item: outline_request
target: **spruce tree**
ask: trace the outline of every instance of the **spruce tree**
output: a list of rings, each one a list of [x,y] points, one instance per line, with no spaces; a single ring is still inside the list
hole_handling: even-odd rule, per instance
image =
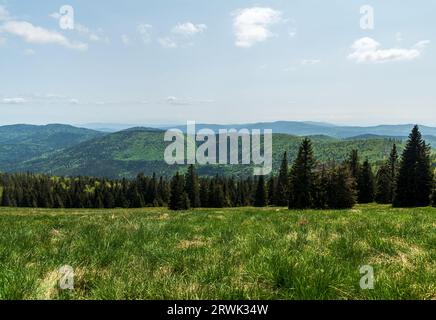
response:
[[[432,197],[432,203],[433,207],[436,207],[436,179],[434,182]]]
[[[0,204],[4,207],[8,207],[12,206],[12,202],[10,198],[11,198],[11,193],[9,189],[10,188],[4,188],[3,191],[2,200],[2,204]]]
[[[195,171],[194,165],[191,164],[188,169],[188,171],[186,177],[186,185],[185,189],[190,201],[190,204],[192,208],[200,207],[200,194],[198,177]]]
[[[171,183],[171,188],[169,200],[169,208],[172,210],[186,210],[190,207],[188,195],[186,193],[184,189],[185,186],[184,177],[177,172],[175,176],[172,178]]]
[[[358,192],[358,203],[370,203],[374,201],[374,178],[371,166],[370,165],[368,159],[366,159],[362,166],[359,176],[358,185],[359,185]]]
[[[156,206],[160,206],[158,205],[162,202],[160,198],[159,200],[158,189],[158,184],[155,173],[153,173],[152,177],[149,181],[147,187],[147,195],[146,197],[147,201],[147,205]]]
[[[161,176],[158,183],[157,192],[158,193],[157,198],[160,202],[160,205],[167,205],[169,200],[169,192],[170,194],[168,183],[167,181],[162,178],[164,177]]]
[[[330,170],[327,186],[327,204],[328,208],[333,209],[343,209],[352,208],[356,201],[355,188],[354,189],[355,182],[352,176],[348,165],[344,166],[339,166],[334,168]]]
[[[107,208],[114,208],[115,206],[115,201],[114,197],[112,193],[112,190],[107,187],[105,187],[103,191],[103,199],[104,207]]]
[[[379,169],[376,175],[376,184],[375,199],[377,203],[386,204],[392,203],[392,188],[393,182],[391,178],[391,172],[389,167],[387,164],[383,164]]]
[[[396,189],[393,204],[396,207],[410,207],[429,206],[433,185],[433,174],[431,166],[430,153],[430,147],[425,143],[419,130],[418,126],[415,126],[409,136],[409,138],[401,158],[401,163],[398,171],[398,175],[396,181]]]
[[[314,198],[314,208],[321,209],[325,209],[328,205],[328,192],[327,194],[329,184],[329,180],[330,176],[328,171],[326,165],[322,165],[321,169],[316,175],[316,180]]]
[[[355,150],[352,150],[346,162],[347,165],[352,178],[354,178],[357,184],[360,174],[360,165],[358,151],[358,150],[353,149]]]
[[[209,179],[207,178],[202,178],[200,182],[200,202],[203,208],[204,207],[209,207]]]
[[[233,177],[233,176],[228,180],[227,185],[228,183],[229,202],[229,206],[234,207],[238,206],[236,205],[238,201],[238,193],[235,181]]]
[[[316,178],[314,173],[315,161],[311,141],[307,138],[305,138],[300,145],[297,157],[292,167],[290,177],[291,175],[291,190],[289,200],[289,209],[301,209],[310,208],[314,205],[313,201],[314,197]]]
[[[376,178],[375,200],[379,203],[387,204],[392,203],[395,193],[396,179],[398,168],[398,155],[396,145],[394,144],[391,151],[388,159],[385,163],[381,165],[377,173]]]
[[[259,175],[256,191],[254,201],[254,206],[257,207],[263,207],[267,205],[267,192],[266,192],[264,176],[262,174],[260,177]]]
[[[225,207],[225,196],[222,183],[218,177],[215,177],[211,182],[209,190],[209,198],[208,202],[210,207],[215,208],[221,208]]]
[[[274,205],[281,206],[287,206],[289,201],[289,178],[288,161],[287,152],[284,152],[279,172],[277,179],[277,184],[275,196],[273,198]]]
[[[392,203],[395,193],[396,185],[396,181],[398,170],[398,154],[396,144],[393,144],[393,145],[389,158],[388,163],[388,167],[390,171],[390,178],[391,182],[390,187],[390,203]]]
[[[271,205],[275,205],[275,201],[274,198],[276,197],[277,193],[277,180],[272,174],[268,181],[268,185],[267,189],[268,193],[268,204]]]

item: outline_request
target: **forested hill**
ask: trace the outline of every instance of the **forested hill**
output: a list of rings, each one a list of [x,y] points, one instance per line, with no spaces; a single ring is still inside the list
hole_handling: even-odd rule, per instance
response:
[[[69,125],[53,124],[42,126],[19,124],[17,125],[0,126],[0,170],[13,170],[16,165],[24,161],[58,150],[64,149],[85,141],[103,136],[104,134],[101,132],[83,128],[79,128]]]
[[[103,133],[91,130],[62,125],[34,126],[18,125],[0,127],[0,171],[7,172],[29,171],[57,175],[81,175],[116,178],[125,177],[131,178],[140,172],[150,175],[154,173],[168,176],[173,175],[176,170],[185,171],[185,166],[168,166],[163,159],[165,149],[169,142],[164,142],[164,131],[157,129],[143,128],[139,127],[113,133]],[[395,138],[380,136],[364,136],[342,139],[321,135],[309,136],[313,142],[316,157],[320,162],[344,160],[352,149],[358,149],[362,159],[367,158],[376,165],[386,158],[395,141],[401,151],[403,138],[399,137]],[[275,172],[278,168],[283,152],[287,150],[290,157],[289,161],[293,161],[302,137],[285,134],[273,134],[273,167]],[[206,175],[222,174],[239,176],[252,174],[252,167],[244,165],[228,166],[209,165],[198,168],[199,174]]]
[[[138,128],[131,129],[106,135],[102,137],[83,142],[68,148],[26,161],[9,168],[8,171],[29,171],[47,173],[55,175],[78,175],[101,176],[116,178],[121,177],[133,177],[141,171],[148,175],[155,173],[159,175],[172,175],[177,170],[184,170],[184,166],[168,166],[163,159],[165,147],[169,144],[164,141],[164,132],[162,131]],[[394,139],[379,139],[341,140],[324,136],[312,136],[316,156],[319,161],[342,161],[352,149],[359,149],[362,157],[367,157],[374,162],[384,159],[388,154],[394,142]],[[288,151],[291,162],[294,158],[302,138],[283,134],[273,134],[273,155],[274,169],[278,168],[283,151]],[[214,175],[215,174],[250,175],[253,169],[248,166],[238,165],[236,166],[205,166],[198,168],[200,174]]]

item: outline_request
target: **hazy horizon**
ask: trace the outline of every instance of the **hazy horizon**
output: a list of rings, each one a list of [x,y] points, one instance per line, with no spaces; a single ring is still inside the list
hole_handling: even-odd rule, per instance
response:
[[[176,127],[185,126],[186,123],[177,122],[171,123],[118,123],[102,122],[80,123],[57,122],[37,123],[18,122],[16,123],[0,124],[0,126],[21,125],[33,125],[37,126],[56,125],[69,125],[77,127],[96,129],[108,129],[125,128],[140,127],[163,128],[168,128],[172,126]],[[275,121],[265,121],[243,122],[196,122],[197,125],[222,125],[222,126],[251,124],[262,123],[292,122],[329,126],[346,127],[360,127],[364,128],[368,127],[389,126],[411,126],[415,125],[436,128],[436,125],[434,125],[423,123],[380,123],[364,125],[358,124],[337,123],[305,120],[277,120]]]

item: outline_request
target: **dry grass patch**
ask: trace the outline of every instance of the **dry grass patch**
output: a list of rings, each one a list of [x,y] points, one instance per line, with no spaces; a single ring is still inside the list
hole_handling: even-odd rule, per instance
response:
[[[45,274],[45,276],[41,279],[37,288],[35,298],[38,300],[49,300],[54,299],[57,294],[58,288],[58,284],[60,276],[59,274],[59,270],[56,269]]]
[[[208,246],[210,243],[211,242],[210,239],[206,239],[202,237],[194,237],[193,239],[189,240],[182,240],[178,243],[176,247],[179,249],[183,249],[196,248]]]

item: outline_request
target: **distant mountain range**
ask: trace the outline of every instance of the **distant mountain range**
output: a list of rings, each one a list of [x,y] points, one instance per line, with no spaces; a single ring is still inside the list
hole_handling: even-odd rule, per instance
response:
[[[274,133],[280,133],[300,136],[323,135],[338,138],[348,138],[357,136],[372,135],[395,137],[407,137],[415,124],[393,125],[383,125],[363,127],[357,126],[338,126],[326,123],[310,122],[284,121],[279,121],[275,122],[265,122],[249,124],[215,125],[217,124],[197,124],[196,129],[209,128],[215,131],[222,129],[228,129],[233,128],[237,129],[246,128],[250,130],[255,129],[272,129]],[[436,136],[436,127],[420,126],[420,129],[423,135],[431,135]],[[177,126],[178,129],[185,130],[187,126]]]
[[[168,166],[163,159],[164,151],[168,142],[163,141],[164,129],[136,127],[116,132],[105,132],[59,124],[42,126],[22,125],[0,126],[0,172],[30,171],[60,175],[86,175],[116,178],[125,177],[133,177],[140,172],[148,174],[171,175],[177,170],[185,170],[184,166]],[[273,167],[277,170],[283,151],[288,151],[291,161],[296,154],[302,136],[311,136],[317,158],[321,161],[342,161],[353,148],[359,149],[362,159],[367,157],[374,163],[380,163],[388,154],[394,141],[401,147],[413,125],[364,127],[340,127],[327,124],[292,122],[275,122],[228,126],[203,124],[197,125],[197,130],[205,127],[215,130],[222,128],[273,129]],[[198,168],[200,173],[209,175],[218,174],[246,175],[252,172],[249,166],[225,166],[211,165]],[[426,140],[436,146],[436,128],[422,126]]]

